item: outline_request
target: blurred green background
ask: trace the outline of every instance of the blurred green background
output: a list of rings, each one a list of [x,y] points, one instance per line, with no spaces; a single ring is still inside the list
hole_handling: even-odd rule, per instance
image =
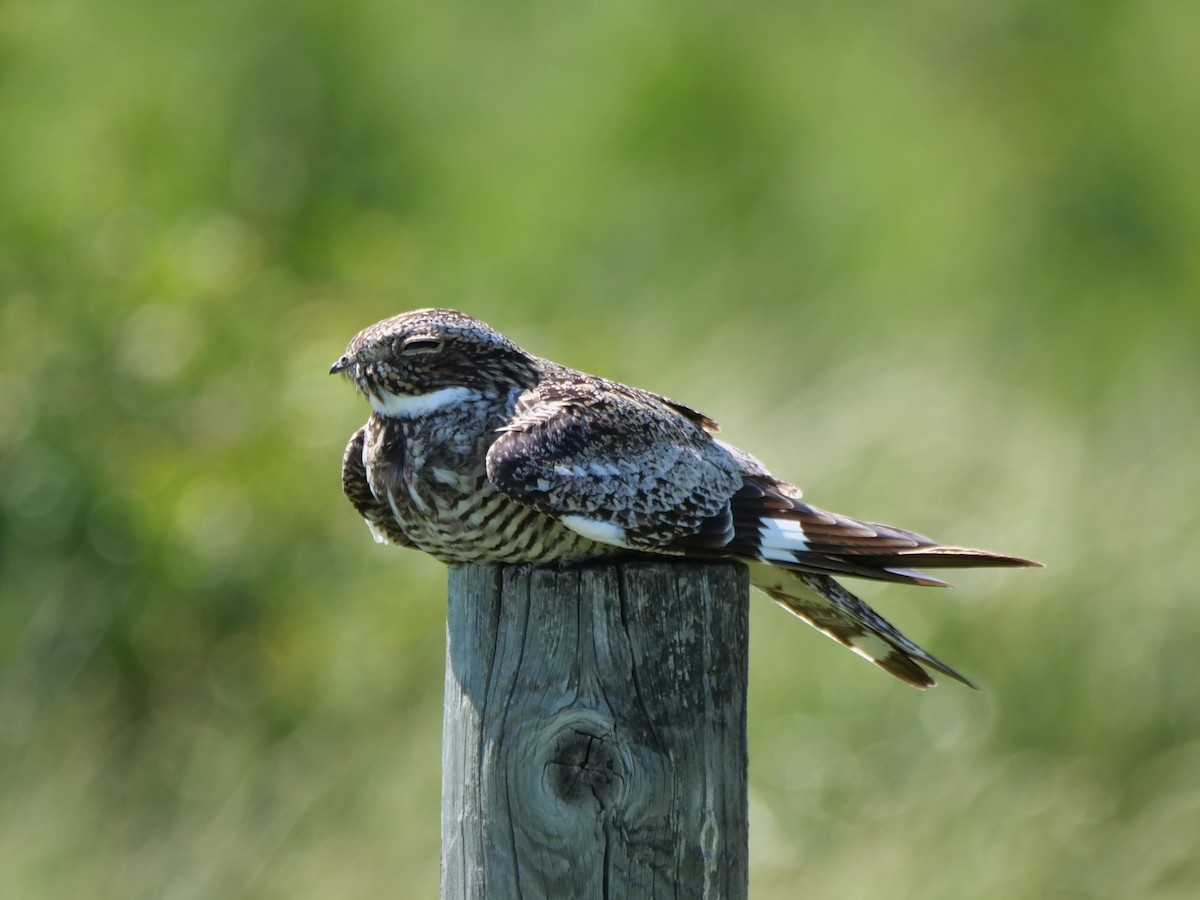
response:
[[[0,8],[0,888],[3,898],[428,898],[437,895],[444,569],[417,553],[377,547],[338,491],[341,447],[368,407],[326,369],[360,327],[404,309],[443,304],[476,313],[538,354],[667,393],[703,410],[823,507],[1046,561],[1045,572],[961,573],[957,593],[858,584],[864,595],[918,640],[986,686],[912,692],[756,597],[752,615],[751,727],[752,895],[756,898],[1192,898],[1200,885],[1200,608],[1196,600],[1200,455],[1200,6],[1190,0],[724,4],[659,0],[562,3],[8,0]]]

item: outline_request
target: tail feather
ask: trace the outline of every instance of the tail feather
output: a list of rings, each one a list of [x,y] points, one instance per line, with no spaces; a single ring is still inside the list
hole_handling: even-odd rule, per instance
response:
[[[930,669],[948,676],[971,688],[978,688],[966,676],[912,642],[869,606],[828,576],[794,572],[765,564],[752,564],[750,568],[751,582],[791,613],[907,684],[923,690],[937,683],[925,669]]]
[[[732,525],[732,537],[724,548],[736,555],[803,572],[830,575],[843,575],[910,584],[945,586],[946,582],[920,571],[920,567],[943,568],[1002,567],[1041,567],[1036,561],[984,550],[942,545],[928,537],[893,526],[860,520],[816,508],[786,493],[787,485],[766,483],[763,479],[750,480],[730,499],[729,512],[721,515],[722,523]]]
[[[933,568],[979,568],[1024,567],[1042,568],[1044,564],[1028,559],[979,549],[940,545],[931,542],[932,545],[924,545],[909,551],[902,551],[890,556],[878,556],[864,555],[855,557],[856,561],[887,565],[902,562],[907,565],[925,566]]]
[[[820,509],[800,501],[799,489],[776,480],[760,468],[747,470],[743,485],[722,511],[708,519],[696,533],[679,539],[665,549],[690,553],[705,553],[740,558],[749,564],[752,582],[790,612],[904,682],[924,690],[935,683],[930,671],[940,673],[974,688],[970,679],[913,643],[874,610],[834,580],[834,576],[849,576],[915,585],[948,586],[946,582],[917,568],[1038,567],[1042,564],[1019,557],[968,548],[942,545],[928,537],[892,526],[859,520]]]

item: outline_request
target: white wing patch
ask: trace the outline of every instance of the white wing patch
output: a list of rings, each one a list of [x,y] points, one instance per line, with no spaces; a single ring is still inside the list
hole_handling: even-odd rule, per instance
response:
[[[628,547],[625,529],[612,523],[593,519],[578,515],[569,515],[561,518],[561,522],[569,528],[584,537],[597,542],[622,547]]]
[[[794,552],[802,552],[808,550],[807,537],[799,522],[794,520],[769,518],[761,521],[759,526],[760,538],[760,554],[764,559],[787,563],[795,563]]]

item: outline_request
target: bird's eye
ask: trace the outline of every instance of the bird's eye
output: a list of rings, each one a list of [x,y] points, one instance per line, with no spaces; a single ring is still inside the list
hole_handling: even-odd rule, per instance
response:
[[[433,352],[441,349],[443,342],[439,339],[424,337],[415,337],[405,341],[402,348],[404,352],[416,353]]]

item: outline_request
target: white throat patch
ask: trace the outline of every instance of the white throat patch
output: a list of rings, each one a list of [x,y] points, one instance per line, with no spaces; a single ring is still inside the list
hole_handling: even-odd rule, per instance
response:
[[[460,386],[440,388],[427,394],[415,395],[394,394],[383,390],[381,397],[370,393],[369,400],[374,411],[384,417],[411,419],[434,412],[448,406],[464,401],[479,398],[479,393],[472,389]]]

